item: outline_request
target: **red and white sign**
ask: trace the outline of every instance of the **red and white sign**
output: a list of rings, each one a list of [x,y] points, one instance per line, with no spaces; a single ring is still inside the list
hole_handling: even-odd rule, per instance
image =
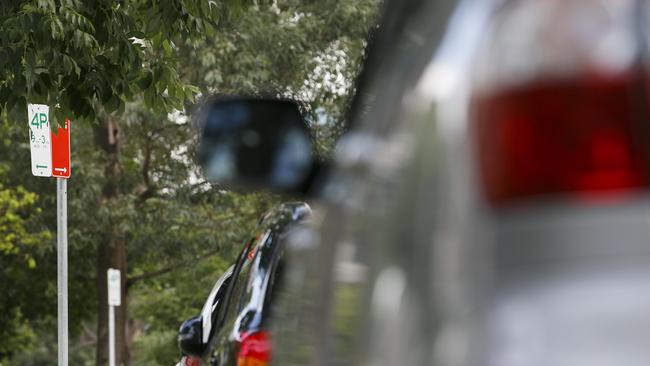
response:
[[[52,168],[52,176],[60,178],[69,178],[71,173],[70,168],[70,121],[66,119],[64,128],[57,127],[58,130],[56,134],[52,130],[51,135],[51,146]]]

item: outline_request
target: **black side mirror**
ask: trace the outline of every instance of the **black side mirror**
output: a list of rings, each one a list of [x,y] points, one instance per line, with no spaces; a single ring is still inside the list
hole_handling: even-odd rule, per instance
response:
[[[201,317],[197,316],[189,319],[183,322],[179,330],[179,333],[177,339],[179,347],[184,355],[200,357],[206,347],[202,342],[202,324]]]
[[[201,132],[199,150],[199,161],[208,179],[228,188],[237,188],[246,190],[263,188],[278,192],[295,192],[301,190],[314,171],[316,164],[313,154],[313,144],[305,122],[296,103],[288,100],[274,100],[243,98],[241,99],[215,99],[205,105],[199,117]]]

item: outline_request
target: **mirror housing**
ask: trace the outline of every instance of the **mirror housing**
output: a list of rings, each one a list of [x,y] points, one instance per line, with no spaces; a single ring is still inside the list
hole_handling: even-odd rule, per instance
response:
[[[180,327],[177,339],[179,347],[184,355],[191,356],[200,357],[206,347],[202,342],[202,324],[201,317],[197,316],[184,321]]]
[[[313,153],[313,143],[305,121],[302,117],[297,104],[289,100],[258,99],[252,98],[232,98],[228,99],[214,99],[205,104],[199,115],[200,137],[198,159],[208,180],[224,187],[244,190],[265,189],[277,192],[293,193],[305,191],[305,187],[312,178],[317,165]]]

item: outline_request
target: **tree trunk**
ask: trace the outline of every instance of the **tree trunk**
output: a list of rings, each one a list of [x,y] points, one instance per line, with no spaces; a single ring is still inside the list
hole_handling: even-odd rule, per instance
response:
[[[129,346],[127,341],[128,323],[126,290],[127,268],[126,245],[122,234],[119,229],[119,222],[109,221],[103,240],[98,246],[97,254],[96,273],[98,296],[98,315],[96,361],[96,366],[103,366],[108,364],[108,316],[107,269],[112,268],[119,269],[121,273],[121,306],[115,307],[116,366],[130,366]],[[119,132],[117,122],[113,116],[100,119],[100,124],[94,127],[95,145],[106,154],[105,181],[99,201],[100,206],[111,206],[120,195],[119,183],[122,178],[122,171],[119,159]]]

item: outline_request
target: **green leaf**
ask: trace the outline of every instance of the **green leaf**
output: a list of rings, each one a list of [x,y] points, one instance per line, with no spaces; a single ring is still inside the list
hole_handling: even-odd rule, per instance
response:
[[[106,112],[111,113],[119,109],[121,102],[119,98],[115,95],[113,95],[110,99],[104,106],[106,110]]]
[[[54,122],[51,126],[55,126],[64,127],[65,119],[69,118],[61,108],[54,108],[54,111],[53,116]]]
[[[141,90],[145,90],[149,88],[151,86],[153,79],[153,75],[151,72],[147,72],[143,77],[138,80],[138,85]]]
[[[162,46],[164,50],[166,58],[167,57],[172,57],[172,53],[173,53],[169,40],[165,40],[162,42]]]

